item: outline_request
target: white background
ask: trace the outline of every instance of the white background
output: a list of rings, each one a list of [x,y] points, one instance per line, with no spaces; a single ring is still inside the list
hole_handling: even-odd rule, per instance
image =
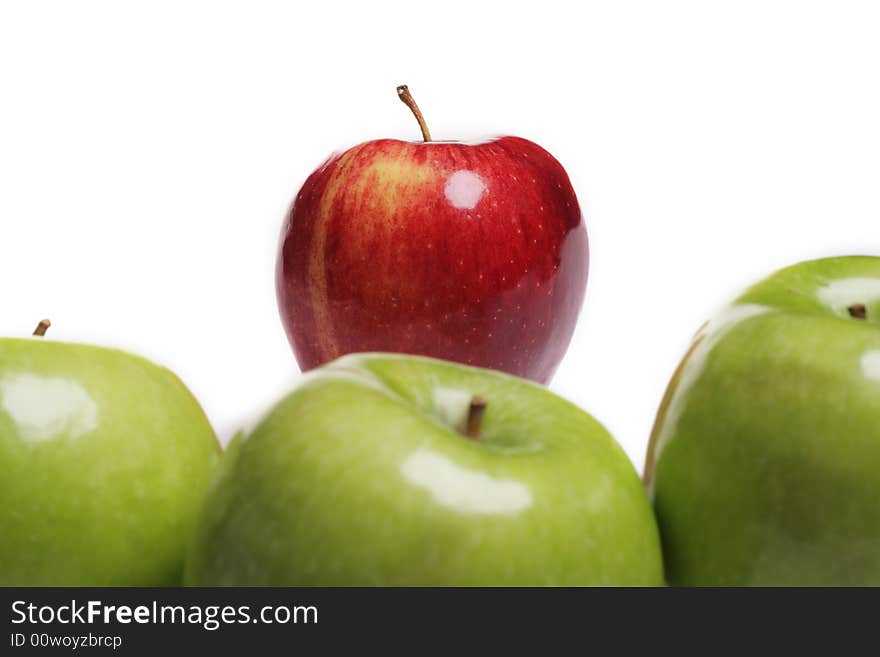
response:
[[[1,2],[0,7],[0,335],[26,335],[44,315],[52,318],[51,337],[125,347],[156,359],[178,372],[200,399],[224,441],[243,423],[275,401],[299,376],[275,307],[273,268],[281,216],[306,176],[332,151],[378,137],[418,138],[417,125],[395,94],[395,85],[408,82],[438,140],[515,133],[549,149],[567,168],[586,215],[593,256],[586,302],[571,348],[551,387],[590,411],[608,426],[640,469],[654,414],[668,379],[698,325],[741,288],[781,266],[823,255],[880,252],[880,7],[872,2],[615,2],[594,3],[366,2],[362,3],[164,2]]]

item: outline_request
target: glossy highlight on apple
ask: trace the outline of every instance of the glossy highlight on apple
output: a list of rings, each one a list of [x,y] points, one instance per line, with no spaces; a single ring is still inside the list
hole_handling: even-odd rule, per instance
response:
[[[522,137],[504,136],[473,143],[435,140],[407,85],[396,90],[419,124],[422,140],[375,139],[331,156],[305,180],[284,217],[273,271],[280,323],[292,349],[277,355],[303,371],[287,392],[223,450],[200,404],[173,371],[130,352],[55,340],[46,319],[28,337],[0,337],[0,586],[849,586],[880,585],[880,267],[880,256],[840,256],[800,262],[751,286],[701,327],[673,375],[657,410],[642,478],[602,422],[547,388],[569,345],[584,301],[589,267],[588,237],[578,200],[564,167],[545,149]]]

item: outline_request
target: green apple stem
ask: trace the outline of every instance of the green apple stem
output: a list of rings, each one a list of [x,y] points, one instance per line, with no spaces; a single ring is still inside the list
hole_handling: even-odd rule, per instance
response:
[[[41,337],[45,335],[47,330],[51,325],[50,319],[44,319],[39,322],[37,326],[33,332],[33,336]]]
[[[474,395],[471,400],[466,421],[464,435],[471,440],[479,440],[481,429],[482,421],[487,405],[487,401],[479,395]]]
[[[848,307],[848,311],[851,317],[855,319],[866,320],[867,318],[867,310],[865,304],[855,304]]]
[[[407,85],[401,85],[397,87],[397,92],[400,99],[412,112],[418,122],[419,126],[421,130],[424,142],[432,142],[431,136],[424,118],[415,100],[408,89]]]

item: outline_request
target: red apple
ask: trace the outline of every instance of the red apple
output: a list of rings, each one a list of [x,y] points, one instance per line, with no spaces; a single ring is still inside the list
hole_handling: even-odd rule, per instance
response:
[[[423,143],[384,139],[364,143],[331,157],[308,178],[290,208],[283,228],[276,274],[277,293],[283,324],[300,366],[305,371],[347,353],[377,351],[419,354],[500,370],[545,383],[551,378],[570,342],[585,291],[588,267],[588,244],[579,206],[565,170],[548,152],[529,140],[506,136],[479,143],[432,142],[424,121],[406,87],[397,89],[401,98],[414,112],[423,130]]]

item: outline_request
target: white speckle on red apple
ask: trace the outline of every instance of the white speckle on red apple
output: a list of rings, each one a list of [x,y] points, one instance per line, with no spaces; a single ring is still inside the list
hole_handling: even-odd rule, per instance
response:
[[[445,197],[454,208],[469,210],[474,209],[486,191],[486,185],[482,178],[475,172],[468,170],[459,170],[450,175],[445,184],[444,191]]]

